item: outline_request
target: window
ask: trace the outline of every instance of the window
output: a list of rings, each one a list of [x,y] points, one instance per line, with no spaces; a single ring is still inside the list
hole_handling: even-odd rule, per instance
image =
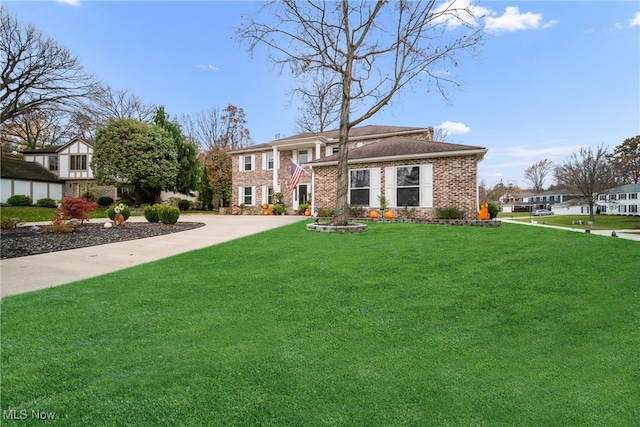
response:
[[[397,206],[420,206],[420,166],[417,166],[396,167],[396,196]]]
[[[350,204],[356,206],[370,206],[370,170],[352,170],[350,173]]]
[[[627,198],[627,194],[625,193],[621,193],[623,194],[619,194],[619,199],[622,200],[626,200]]]
[[[243,168],[242,170],[246,171],[250,171],[254,170],[253,165],[253,156],[251,155],[245,155],[247,156],[243,156]]]
[[[52,171],[58,171],[58,157],[56,156],[49,156],[49,170]]]
[[[274,168],[274,155],[272,151],[271,153],[267,153],[266,156],[267,162],[266,160],[268,170],[273,170]]]
[[[267,204],[269,205],[274,204],[274,195],[273,186],[272,188],[271,186],[267,188]]]
[[[309,154],[308,150],[299,150],[298,153],[297,165],[301,165],[308,162],[309,160]]]
[[[338,154],[339,152],[339,146],[333,146],[331,149],[331,153],[334,154]]]
[[[632,213],[637,213],[638,211],[638,206],[636,205],[629,205],[629,212]]]
[[[70,158],[70,170],[86,170],[87,166],[87,156],[85,155],[71,155]]]
[[[629,193],[629,199],[637,199],[638,193]]]
[[[253,187],[242,187],[241,202],[245,204],[246,205],[251,206],[255,203],[253,201],[254,199],[253,191]]]

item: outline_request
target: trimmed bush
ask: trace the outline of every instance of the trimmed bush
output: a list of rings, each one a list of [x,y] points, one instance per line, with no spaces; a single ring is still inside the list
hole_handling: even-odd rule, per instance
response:
[[[111,206],[107,209],[107,214],[112,221],[114,220],[116,215],[115,208],[119,206],[120,206],[121,210],[120,212],[123,216],[125,221],[130,217],[131,212],[129,206],[123,203],[119,202]]]
[[[456,207],[447,207],[443,208],[436,208],[436,214],[438,219],[462,219],[463,215],[462,211]]]
[[[318,217],[333,217],[334,213],[334,209],[329,209],[321,208],[318,212]]]
[[[490,218],[491,219],[493,219],[497,217],[499,210],[498,206],[494,203],[490,202],[489,204],[488,202],[488,210]]]
[[[185,211],[189,210],[191,206],[191,202],[189,200],[185,199],[181,199],[178,203],[178,207],[180,211]]]
[[[36,203],[36,206],[41,207],[55,208],[57,205],[56,200],[49,198],[41,198],[43,199],[39,199]]]
[[[159,221],[165,224],[176,224],[180,215],[180,211],[177,207],[173,206],[161,206],[158,211]]]
[[[8,198],[7,203],[11,206],[31,206],[33,205],[33,201],[31,197],[26,195],[15,195]]]
[[[152,205],[144,207],[143,212],[143,213],[145,217],[148,222],[155,223],[159,222],[159,211],[162,207],[161,205],[155,204],[156,205]]]
[[[99,198],[98,198],[97,202],[99,206],[105,207],[109,207],[110,206],[114,203],[114,199],[108,196],[103,196]]]

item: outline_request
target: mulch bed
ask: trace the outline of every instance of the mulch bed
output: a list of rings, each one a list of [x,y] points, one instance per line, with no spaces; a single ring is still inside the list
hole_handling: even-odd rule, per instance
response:
[[[189,222],[179,222],[173,225],[143,222],[127,222],[125,226],[105,228],[103,223],[87,223],[77,226],[73,232],[61,234],[46,232],[46,226],[29,226],[0,230],[0,259],[5,259],[52,252],[126,241],[175,233],[202,227],[205,223]]]

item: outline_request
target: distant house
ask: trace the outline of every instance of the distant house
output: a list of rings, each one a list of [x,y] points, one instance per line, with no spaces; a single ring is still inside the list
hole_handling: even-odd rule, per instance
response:
[[[640,203],[640,184],[628,184],[608,190],[605,194],[600,194],[596,202],[601,214],[614,215],[629,215],[636,216],[640,215],[639,207]]]
[[[93,156],[93,147],[91,142],[79,137],[75,137],[65,144],[56,146],[51,146],[40,149],[22,151],[26,162],[37,163],[57,176],[64,184],[63,197],[78,197],[88,192],[92,193],[98,197],[107,196],[116,199],[128,194],[128,188],[121,189],[111,186],[97,186],[90,164]]]
[[[5,203],[11,196],[18,195],[25,195],[31,197],[34,203],[39,199],[48,198],[56,200],[61,200],[64,189],[64,183],[54,174],[49,171],[39,164],[32,162],[26,162],[22,160],[3,157],[0,161],[1,188],[0,193],[0,202]]]
[[[380,206],[379,197],[383,195],[388,199],[388,208],[397,211],[403,208],[411,208],[416,217],[431,218],[435,217],[435,208],[455,206],[463,211],[466,218],[475,218],[478,208],[477,174],[478,164],[487,152],[487,148],[433,141],[433,128],[378,126],[365,126],[351,129],[348,162],[349,176],[348,201],[351,206],[361,207],[367,212]],[[232,206],[243,204],[250,208],[273,203],[275,193],[282,192],[289,211],[298,209],[299,205],[309,203],[315,207],[335,209],[336,201],[338,152],[339,148],[338,131],[301,134],[238,150],[232,151],[233,189]],[[302,166],[304,172],[295,190],[291,191],[289,182],[294,165]]]
[[[502,204],[501,208],[503,212],[532,212],[538,209],[546,209],[551,210],[556,214],[575,214],[588,213],[588,203],[586,207],[587,212],[584,212],[585,204],[580,201],[580,195],[570,190],[549,190],[539,193],[523,192],[519,198],[511,200],[507,203]]]

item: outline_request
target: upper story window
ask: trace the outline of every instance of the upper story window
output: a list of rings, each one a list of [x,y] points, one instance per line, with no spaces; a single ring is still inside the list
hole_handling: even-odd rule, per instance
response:
[[[241,157],[241,170],[244,171],[251,171],[255,170],[254,164],[255,160],[254,161],[255,157],[254,155],[246,155]]]
[[[629,193],[629,199],[637,199],[638,197],[638,193]]]
[[[297,164],[300,165],[301,165],[309,161],[309,150],[300,150],[298,151],[298,155]]]
[[[70,170],[86,170],[87,168],[87,156],[85,155],[71,155],[70,158]]]
[[[58,157],[56,156],[49,156],[49,170],[52,171],[57,171],[59,170],[58,161]]]
[[[273,152],[266,154],[266,166],[268,170],[273,170],[274,168],[274,156]]]
[[[334,154],[338,154],[339,152],[339,146],[333,146],[331,149],[331,153]]]
[[[619,195],[619,199],[621,200],[625,200],[627,199],[627,195],[626,193],[622,193]]]

